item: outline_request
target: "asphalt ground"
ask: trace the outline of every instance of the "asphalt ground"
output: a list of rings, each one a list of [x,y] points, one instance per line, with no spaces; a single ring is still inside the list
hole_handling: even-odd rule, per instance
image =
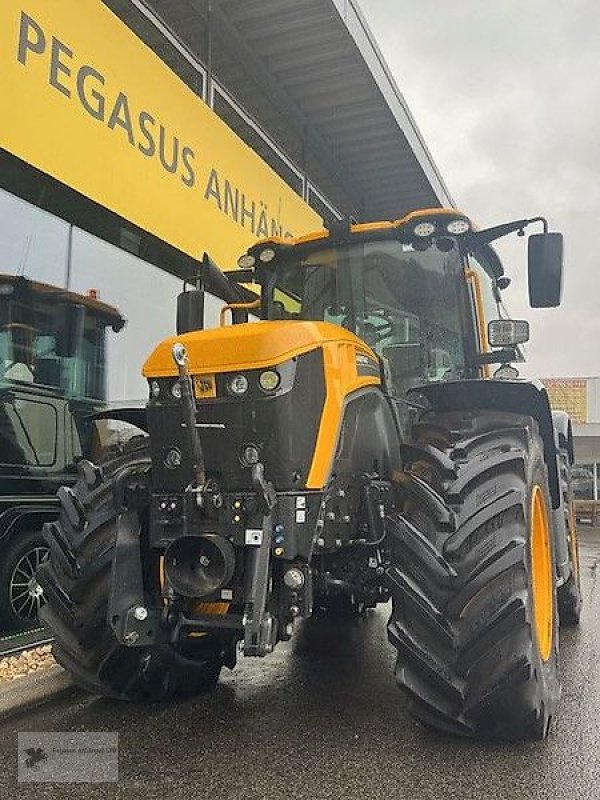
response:
[[[435,734],[417,725],[407,714],[404,699],[392,680],[393,653],[385,638],[386,608],[350,625],[306,624],[291,643],[280,645],[272,656],[261,660],[242,660],[234,673],[226,672],[215,694],[177,705],[140,707],[95,698],[77,690],[59,695],[54,701],[0,723],[0,799],[11,798],[145,798],[197,798],[215,800],[277,800],[281,798],[367,800],[386,798],[420,800],[491,800],[541,798],[580,800],[600,800],[600,590],[596,582],[600,555],[600,529],[580,528],[585,607],[580,628],[561,632],[563,696],[559,715],[548,741],[518,744],[476,743]],[[19,731],[106,731],[119,733],[119,781],[115,784],[17,784],[17,735]]]

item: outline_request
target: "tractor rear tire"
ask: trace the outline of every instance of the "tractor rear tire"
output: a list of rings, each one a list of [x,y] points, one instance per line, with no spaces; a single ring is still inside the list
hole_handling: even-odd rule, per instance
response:
[[[147,481],[150,468],[149,448],[145,437],[135,437],[118,452],[113,451],[99,467],[86,460],[79,464],[79,480],[73,488],[60,490],[61,512],[58,520],[45,526],[44,534],[50,550],[50,559],[39,568],[38,577],[48,599],[40,615],[54,637],[53,655],[81,686],[95,694],[136,702],[159,701],[197,694],[215,687],[222,665],[221,649],[213,637],[204,637],[184,645],[165,644],[145,647],[125,647],[117,641],[107,617],[113,556],[120,513],[115,488],[129,478]],[[143,533],[148,513],[143,509],[140,513]]]
[[[559,618],[561,626],[574,627],[579,625],[583,601],[580,580],[580,561],[578,540],[571,482],[571,468],[568,451],[565,447],[560,447],[559,452],[559,476],[561,487],[563,507],[565,512],[565,525],[568,532],[570,575],[566,582],[557,588],[557,594]]]
[[[462,736],[513,740],[546,738],[559,701],[558,621],[547,474],[541,437],[533,418],[509,413],[474,411],[425,414],[414,427],[414,440],[402,449],[406,471],[400,479],[404,487],[405,502],[403,511],[387,518],[394,556],[387,575],[393,601],[387,636],[397,650],[396,679],[408,695],[411,714],[427,726]]]

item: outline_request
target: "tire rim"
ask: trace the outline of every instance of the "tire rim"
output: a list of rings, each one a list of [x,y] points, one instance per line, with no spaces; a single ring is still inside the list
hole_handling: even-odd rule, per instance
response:
[[[37,580],[36,574],[38,567],[49,557],[49,549],[44,546],[36,546],[24,554],[17,563],[12,573],[9,585],[9,599],[12,611],[19,618],[25,621],[35,621],[38,617],[40,609],[45,601],[43,590]]]
[[[530,523],[532,588],[534,617],[537,645],[543,662],[549,659],[552,650],[554,609],[553,608],[553,573],[548,519],[544,494],[541,488],[536,485],[533,490],[531,501],[531,519]]]

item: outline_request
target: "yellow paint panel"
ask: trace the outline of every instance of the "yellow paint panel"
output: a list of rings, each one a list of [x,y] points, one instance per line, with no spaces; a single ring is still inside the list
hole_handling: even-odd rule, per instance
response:
[[[475,305],[480,348],[482,353],[486,353],[490,351],[487,333],[487,327],[481,284],[479,276],[474,270],[465,270],[465,277],[468,285],[472,289]],[[486,364],[481,367],[481,369],[484,377],[490,377],[491,372],[490,365]]]
[[[322,227],[322,219],[194,93],[99,0],[1,0],[0,5],[0,146],[13,154],[186,253],[199,257],[205,249],[221,266],[234,266],[238,255],[259,238],[274,235],[298,235]]]
[[[155,349],[143,366],[143,375],[147,378],[177,376],[177,370],[171,354],[173,344],[180,342],[185,345],[191,372],[201,376],[218,372],[228,372],[246,369],[257,369],[276,365],[328,342],[345,342],[354,347],[361,345],[365,353],[370,353],[372,358],[377,358],[358,337],[337,325],[325,322],[299,321],[262,321],[191,332],[163,340]]]
[[[315,450],[306,485],[310,489],[322,489],[329,479],[335,453],[343,413],[345,397],[364,386],[381,384],[379,378],[372,376],[359,376],[357,372],[357,354],[363,354],[376,361],[378,357],[363,343],[357,344],[360,340],[354,337],[354,341],[325,342],[323,349],[326,385],[326,398],[316,442]]]

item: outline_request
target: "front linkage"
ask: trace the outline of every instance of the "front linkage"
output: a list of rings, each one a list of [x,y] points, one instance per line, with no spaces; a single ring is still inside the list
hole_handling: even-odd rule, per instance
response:
[[[196,413],[193,385],[182,344],[172,347],[181,386],[179,422],[189,443],[189,483],[182,492],[166,492],[149,483],[147,474],[125,473],[118,489],[120,514],[113,564],[108,618],[118,642],[131,648],[182,642],[207,634],[220,638],[228,665],[235,663],[235,646],[239,639],[245,656],[266,656],[278,641],[291,638],[294,619],[310,617],[315,603],[322,607],[341,599],[358,609],[388,599],[381,580],[385,569],[384,518],[391,494],[389,484],[369,476],[337,481],[325,492],[276,492],[260,460],[248,459],[253,492],[226,493],[214,478],[207,478]],[[146,577],[149,571],[146,561],[155,562],[162,595],[149,601]],[[144,542],[141,520],[149,507],[149,535]],[[162,447],[163,461],[177,456]],[[355,510],[361,507],[361,522],[355,526]]]
[[[113,563],[108,617],[117,640],[128,648],[182,642],[204,635],[215,635],[221,640],[228,665],[235,663],[235,646],[239,639],[245,656],[266,656],[278,641],[291,638],[294,619],[311,617],[313,606],[326,607],[340,601],[357,610],[389,599],[382,580],[388,563],[384,519],[391,507],[391,485],[375,476],[338,476],[326,492],[308,491],[277,493],[257,455],[247,454],[253,492],[226,493],[217,480],[206,475],[192,382],[183,345],[177,343],[173,348],[181,389],[178,420],[186,435],[190,481],[183,491],[167,491],[148,482],[148,475],[125,473],[118,491],[121,511]],[[146,559],[158,565],[150,574],[158,575],[162,593],[150,601],[146,577],[150,571]],[[159,449],[164,463],[180,458],[178,448]],[[149,535],[145,541],[142,531],[143,509],[149,509]]]

